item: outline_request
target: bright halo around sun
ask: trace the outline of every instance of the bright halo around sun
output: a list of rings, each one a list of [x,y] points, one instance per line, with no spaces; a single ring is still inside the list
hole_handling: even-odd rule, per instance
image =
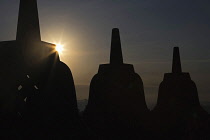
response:
[[[59,44],[56,44],[55,50],[60,54],[62,54],[64,47],[63,49],[63,45]]]

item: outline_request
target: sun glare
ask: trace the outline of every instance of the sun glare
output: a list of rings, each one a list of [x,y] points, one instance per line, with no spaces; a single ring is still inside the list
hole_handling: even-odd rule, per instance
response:
[[[63,45],[59,44],[56,44],[56,48],[55,48],[58,53],[61,54],[63,51]]]

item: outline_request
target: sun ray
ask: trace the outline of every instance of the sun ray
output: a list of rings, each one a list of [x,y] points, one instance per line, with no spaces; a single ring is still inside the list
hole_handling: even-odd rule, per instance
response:
[[[63,49],[64,45],[58,43],[58,45],[57,43],[55,49],[59,54],[63,54],[62,53],[64,49],[64,47]]]

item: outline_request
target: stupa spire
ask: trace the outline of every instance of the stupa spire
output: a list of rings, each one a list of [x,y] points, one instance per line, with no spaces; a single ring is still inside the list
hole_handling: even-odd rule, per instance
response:
[[[18,24],[17,29],[16,40],[19,41],[41,41],[40,28],[39,23],[38,10],[37,5],[37,1],[35,0],[20,0],[19,11]]]
[[[112,28],[112,34],[111,47],[110,60],[110,64],[123,64],[123,59],[121,46],[120,35],[119,30],[118,28],[114,28],[113,30]]]
[[[179,47],[174,47],[173,54],[173,60],[172,69],[172,73],[182,73],[181,63],[180,58]]]

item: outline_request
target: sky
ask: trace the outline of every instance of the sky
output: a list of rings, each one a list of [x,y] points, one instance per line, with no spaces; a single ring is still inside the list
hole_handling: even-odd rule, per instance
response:
[[[133,64],[136,72],[140,75],[143,81],[145,90],[146,101],[155,104],[157,98],[159,83],[163,80],[164,73],[171,72],[171,64],[173,51],[173,47],[180,46],[180,51],[182,63],[182,68],[184,72],[189,72],[193,81],[197,84],[200,99],[202,103],[210,103],[210,12],[210,1],[208,0],[146,0],[38,0],[38,5],[42,40],[53,43],[60,43],[64,45],[64,49],[63,54],[60,54],[61,60],[69,66],[73,75],[76,87],[78,100],[88,98],[88,87],[92,78],[98,71],[99,64],[109,63],[109,58],[111,39],[111,30],[116,27],[120,29],[122,48],[125,63]],[[17,20],[18,16],[19,0],[0,0],[0,41],[10,40],[14,40],[16,35]]]

